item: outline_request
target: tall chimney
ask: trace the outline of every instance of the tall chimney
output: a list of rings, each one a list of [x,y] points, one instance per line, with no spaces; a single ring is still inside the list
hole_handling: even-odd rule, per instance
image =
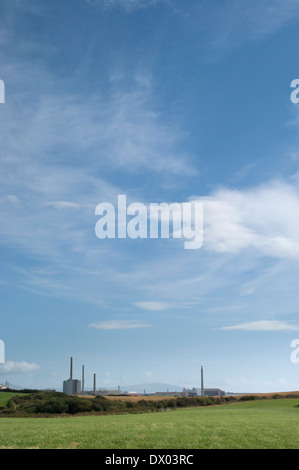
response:
[[[94,374],[93,386],[93,390],[95,396],[96,394],[96,374]]]
[[[201,396],[204,396],[204,386],[203,371],[203,366],[201,366]]]
[[[84,393],[84,365],[82,365],[82,393]]]
[[[70,380],[72,380],[73,376],[73,359],[71,356],[70,361]]]

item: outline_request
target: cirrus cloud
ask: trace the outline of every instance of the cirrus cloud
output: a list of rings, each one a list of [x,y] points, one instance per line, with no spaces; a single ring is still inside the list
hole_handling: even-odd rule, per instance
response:
[[[120,320],[110,320],[108,321],[104,321],[96,323],[92,323],[88,325],[90,327],[103,330],[118,330],[140,328],[146,328],[151,326],[151,325],[133,322],[134,321]]]
[[[152,311],[158,311],[165,310],[171,307],[170,306],[170,305],[164,302],[154,301],[142,301],[138,302],[135,302],[134,305],[142,309]]]
[[[222,327],[221,329],[226,331],[230,330],[253,331],[278,331],[282,332],[297,331],[299,330],[299,326],[294,325],[290,325],[289,323],[281,321],[277,321],[261,320],[262,321],[257,321],[230,326]]]

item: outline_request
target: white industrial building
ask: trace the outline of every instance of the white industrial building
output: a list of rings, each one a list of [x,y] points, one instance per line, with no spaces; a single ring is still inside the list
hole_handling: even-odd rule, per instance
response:
[[[73,379],[73,359],[71,356],[70,367],[70,378],[67,380],[63,381],[63,393],[70,395],[76,395],[81,393],[81,381],[77,379]]]

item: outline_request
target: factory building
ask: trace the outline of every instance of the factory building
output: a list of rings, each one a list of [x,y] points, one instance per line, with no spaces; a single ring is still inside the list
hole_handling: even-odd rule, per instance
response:
[[[77,379],[73,379],[73,359],[71,356],[70,365],[70,378],[67,380],[63,381],[63,393],[70,395],[76,395],[81,393],[81,381]]]
[[[222,389],[214,388],[208,388],[204,389],[205,396],[225,396],[225,391],[220,390]]]
[[[76,379],[69,379],[63,382],[63,393],[70,395],[76,395],[80,394],[81,390],[81,381]]]
[[[225,392],[221,390],[218,388],[204,388],[204,381],[203,368],[201,365],[201,388],[185,389],[183,390],[190,396],[208,396],[212,397],[219,396],[225,396]]]
[[[190,396],[225,396],[225,392],[218,388],[204,388],[202,393],[202,388],[195,388],[191,389],[185,389],[186,393]]]
[[[114,390],[103,389],[99,389],[96,391],[96,395],[107,396],[118,396],[122,394],[122,393],[120,389]]]

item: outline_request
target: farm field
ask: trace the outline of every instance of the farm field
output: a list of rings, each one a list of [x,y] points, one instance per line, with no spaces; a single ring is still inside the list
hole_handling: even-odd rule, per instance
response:
[[[104,397],[110,400],[117,400],[133,402],[137,402],[141,400],[152,401],[157,401],[165,399],[169,400],[177,398],[172,396],[155,395],[151,395],[145,396],[147,395],[135,396],[114,396],[110,395],[112,396],[106,396]],[[279,396],[283,397],[290,394],[294,396],[298,396],[298,400],[299,398],[299,392],[297,391],[289,391],[289,392],[267,393],[255,393],[251,395],[253,395],[262,397],[271,398],[274,396],[278,397]],[[240,397],[243,395],[235,395]],[[212,397],[216,399],[218,398],[216,397]],[[85,395],[85,397],[88,397],[88,396]],[[90,396],[90,397],[94,397],[95,396]]]
[[[110,395],[112,396],[104,396],[109,400],[113,400],[111,401],[117,400],[131,402],[137,402],[142,400],[149,401],[157,401],[166,399],[169,400],[175,399],[177,397],[167,396],[168,397],[158,395],[156,396],[152,395],[146,396],[143,395],[139,396],[114,396]],[[94,398],[94,395],[89,397]],[[78,395],[81,396],[83,395]],[[84,396],[87,397],[89,396]]]
[[[138,414],[42,418],[0,418],[0,448],[44,448],[53,449],[57,448],[112,449],[269,449],[299,449],[299,407],[299,399],[260,400],[226,405],[180,409],[162,412]]]

